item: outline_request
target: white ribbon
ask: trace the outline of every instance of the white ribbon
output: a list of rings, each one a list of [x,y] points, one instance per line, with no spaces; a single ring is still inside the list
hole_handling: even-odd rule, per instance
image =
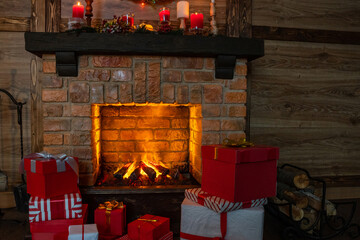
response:
[[[64,164],[68,163],[69,165],[78,176],[79,174],[79,168],[78,164],[74,158],[66,155],[67,154],[63,154],[53,155],[46,152],[41,152],[39,153],[34,153],[26,156],[23,158],[36,158],[31,160],[31,172],[36,173],[36,161],[47,161],[50,159],[55,159],[56,161],[57,168],[57,172],[62,172],[66,171],[66,165]]]

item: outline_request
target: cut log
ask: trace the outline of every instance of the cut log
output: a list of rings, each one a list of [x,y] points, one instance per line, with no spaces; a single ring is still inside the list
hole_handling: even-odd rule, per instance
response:
[[[140,166],[138,167],[131,173],[129,178],[131,181],[135,181],[138,180],[141,174],[141,168]]]
[[[124,165],[120,170],[114,173],[114,177],[120,180],[122,180],[124,175],[126,174],[131,164],[132,163],[127,163],[129,164]]]
[[[170,170],[168,168],[164,167],[163,166],[159,164],[151,163],[151,164],[154,168],[161,173],[161,175],[165,176],[170,173]]]
[[[315,210],[320,211],[321,209],[321,198],[320,198],[313,194],[308,192],[303,192],[306,197],[308,198],[309,206]],[[327,200],[325,200],[325,205],[326,215],[329,216],[335,216],[337,213],[336,208],[334,204]]]
[[[314,233],[313,232],[313,226],[316,222],[318,217],[318,213],[319,215],[320,213],[312,209],[308,210],[307,208],[307,210],[303,210],[304,212],[304,217],[302,221],[301,220],[300,228],[310,234]],[[309,229],[310,228],[312,229]]]
[[[277,180],[280,182],[284,183],[292,187],[295,187],[299,189],[303,189],[309,186],[310,182],[310,180],[307,175],[303,173],[299,173],[288,171],[278,168]]]
[[[297,221],[298,221],[302,220],[304,216],[304,212],[303,209],[300,208],[293,205],[291,207],[291,212],[292,220]],[[282,205],[278,206],[279,211],[286,215],[286,216],[290,217],[290,205],[288,205],[280,206]],[[277,204],[282,204],[289,203],[285,200],[282,200],[276,197],[271,197],[273,198],[269,198],[270,201]]]
[[[300,208],[306,208],[308,205],[308,199],[306,195],[301,192],[296,191],[296,190],[283,183],[278,182],[277,185],[277,197],[281,199],[283,199],[295,205]]]
[[[149,167],[145,164],[142,162],[140,164],[141,169],[145,172],[151,181],[154,181],[156,177],[156,173],[154,169],[150,167]]]

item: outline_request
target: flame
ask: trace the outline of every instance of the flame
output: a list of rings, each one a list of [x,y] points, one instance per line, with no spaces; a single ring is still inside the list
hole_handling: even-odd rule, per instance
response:
[[[77,4],[79,7],[81,5],[79,1],[78,0]]]
[[[127,172],[124,176],[123,178],[126,179],[124,178],[129,178],[129,177],[131,174],[136,168],[136,161],[132,162],[130,166],[127,171]]]

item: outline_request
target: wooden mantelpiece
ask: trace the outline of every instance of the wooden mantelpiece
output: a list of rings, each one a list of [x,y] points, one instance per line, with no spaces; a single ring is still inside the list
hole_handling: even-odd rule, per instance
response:
[[[217,78],[233,78],[233,74],[236,58],[245,58],[249,61],[264,56],[264,44],[263,40],[242,38],[236,38],[221,36],[212,37],[171,35],[137,34],[120,35],[92,33],[51,33],[25,32],[25,49],[30,52],[40,57],[44,54],[56,54],[57,67],[57,71],[60,76],[77,76],[77,63],[76,56],[84,54],[124,54],[128,55],[137,54],[153,55],[180,56],[207,57],[215,57],[216,61],[215,65],[216,69],[215,73]]]

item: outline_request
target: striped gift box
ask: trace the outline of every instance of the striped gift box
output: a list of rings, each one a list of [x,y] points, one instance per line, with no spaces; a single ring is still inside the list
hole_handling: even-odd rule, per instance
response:
[[[262,206],[266,204],[267,204],[267,198],[264,198],[253,200],[246,202],[232,202],[228,201],[216,196],[208,194],[208,193],[204,191],[199,188],[196,188],[192,189],[186,189],[185,192],[185,197],[190,200],[208,208],[218,213],[227,212],[245,208],[248,208]]]
[[[173,240],[173,232],[170,231],[170,232],[166,234],[162,237],[158,240]],[[128,234],[125,235],[115,240],[133,240],[129,238]]]
[[[65,194],[61,196],[44,199],[36,196],[32,196],[29,201],[29,222],[37,222],[48,221],[56,219],[67,219],[82,218],[82,199],[80,193],[71,193],[69,194]]]

